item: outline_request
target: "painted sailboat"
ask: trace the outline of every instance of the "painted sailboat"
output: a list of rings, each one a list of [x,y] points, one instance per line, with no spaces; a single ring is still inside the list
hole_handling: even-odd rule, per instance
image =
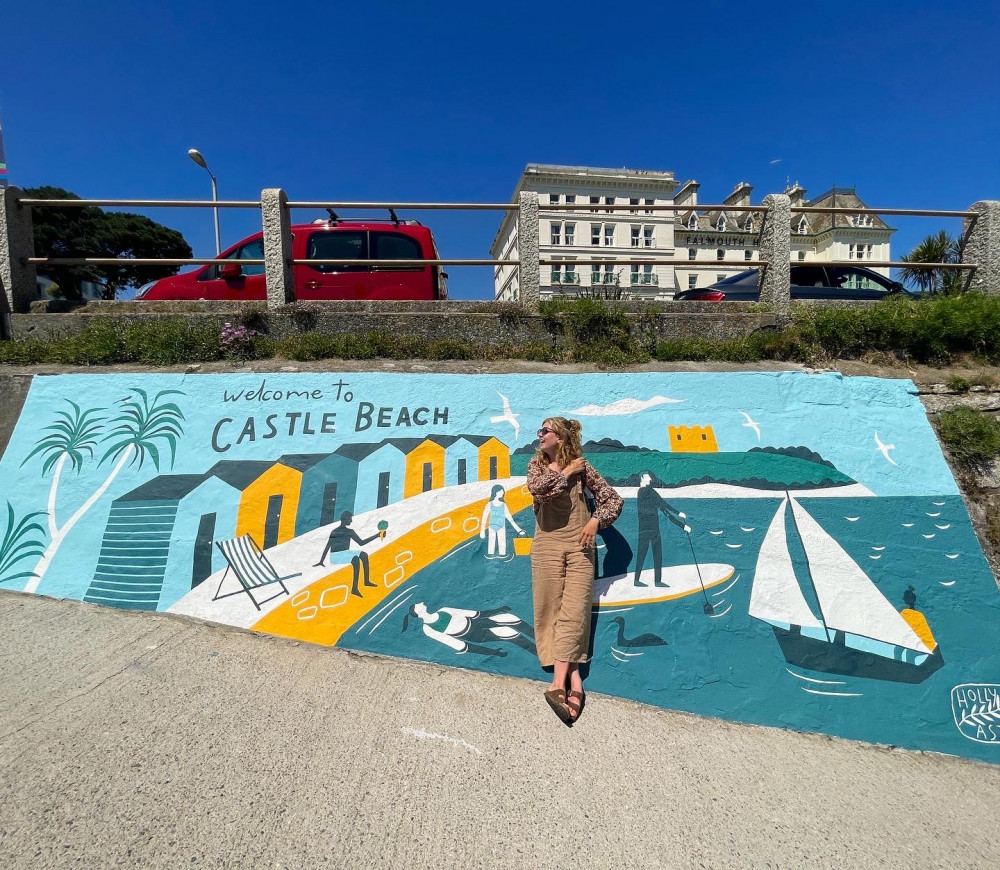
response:
[[[942,653],[928,630],[918,632],[890,603],[861,568],[794,498],[786,496],[775,514],[760,548],[749,605],[749,615],[771,625],[786,661],[797,666],[824,672],[909,683],[919,683],[943,664]],[[808,577],[819,614],[807,600],[794,571],[786,533],[786,515],[790,504],[796,531],[806,555]]]

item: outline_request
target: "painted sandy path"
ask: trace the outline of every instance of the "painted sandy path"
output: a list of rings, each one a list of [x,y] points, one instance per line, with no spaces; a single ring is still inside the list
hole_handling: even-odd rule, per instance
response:
[[[301,576],[284,581],[290,595],[282,595],[256,609],[246,594],[213,601],[224,572],[218,570],[167,610],[203,619],[333,646],[344,630],[379,604],[401,582],[479,531],[480,517],[493,485],[500,484],[507,488],[506,500],[513,514],[532,502],[521,477],[499,480],[487,480],[427,492],[354,517],[351,526],[362,539],[376,533],[378,521],[388,521],[387,538],[369,543],[363,549],[369,554],[371,578],[378,588],[360,586],[364,598],[350,595],[353,571],[349,563],[322,567],[316,566],[334,524],[322,526],[264,552],[280,576],[301,572]],[[222,592],[233,591],[240,587],[230,571]],[[353,548],[349,554],[361,552]]]

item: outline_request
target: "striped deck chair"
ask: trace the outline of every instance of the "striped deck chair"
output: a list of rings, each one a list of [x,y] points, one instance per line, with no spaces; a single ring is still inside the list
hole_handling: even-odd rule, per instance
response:
[[[283,594],[290,594],[284,584],[285,580],[301,576],[301,572],[280,577],[249,533],[232,539],[215,542],[228,563],[213,601],[240,594],[245,592],[259,612],[261,605]],[[231,569],[243,588],[220,595],[222,585]],[[263,588],[278,583],[282,589],[263,601],[257,602],[252,590]]]

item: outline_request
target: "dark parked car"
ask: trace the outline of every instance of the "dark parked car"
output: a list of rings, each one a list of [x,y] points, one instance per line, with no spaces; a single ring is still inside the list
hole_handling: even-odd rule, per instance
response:
[[[793,300],[814,299],[839,300],[877,300],[893,294],[909,294],[901,284],[869,269],[858,267],[827,266],[820,264],[792,264],[791,269],[790,295]],[[702,288],[689,289],[675,294],[674,299],[688,301],[757,301],[759,297],[758,280],[760,272],[756,269],[750,269]]]

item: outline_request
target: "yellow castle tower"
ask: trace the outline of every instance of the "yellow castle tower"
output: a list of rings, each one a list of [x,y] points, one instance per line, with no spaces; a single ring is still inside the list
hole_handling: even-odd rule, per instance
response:
[[[668,426],[668,430],[671,452],[718,452],[718,446],[715,434],[711,426]]]

